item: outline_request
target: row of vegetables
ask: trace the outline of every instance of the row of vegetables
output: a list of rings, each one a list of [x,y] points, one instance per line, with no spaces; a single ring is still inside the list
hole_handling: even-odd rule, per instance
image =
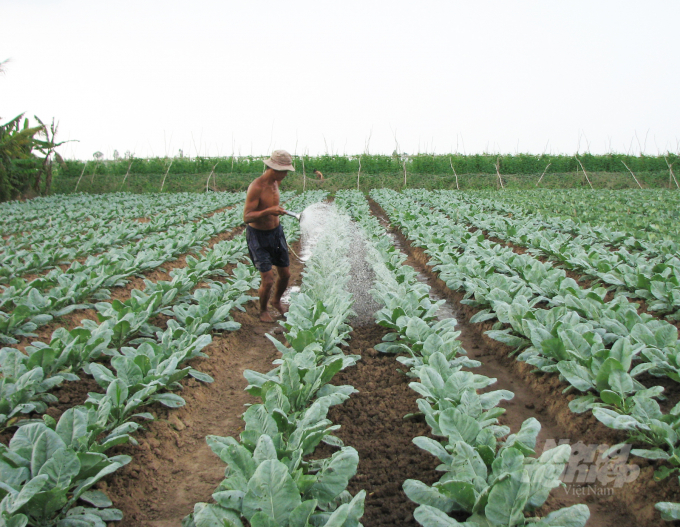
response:
[[[149,221],[140,221],[136,218],[118,218],[114,221],[106,220],[104,224],[91,225],[89,221],[84,224],[67,220],[52,227],[9,238],[0,252],[0,283],[7,283],[14,278],[56,267],[57,265],[69,263],[78,258],[98,253],[110,248],[137,242],[146,236],[167,230],[171,226],[196,220],[209,213],[221,208],[232,206],[243,200],[243,194],[221,194],[209,193],[170,207],[164,206],[160,212],[155,213],[152,206],[145,217]],[[64,229],[68,225],[70,229]]]
[[[645,300],[649,310],[666,316],[672,320],[680,320],[680,254],[675,242],[646,243],[629,253],[628,247],[612,247],[611,243],[581,236],[573,237],[559,228],[560,220],[547,221],[527,213],[508,213],[496,210],[505,208],[492,200],[481,200],[447,191],[433,193],[413,189],[405,194],[417,200],[421,199],[439,210],[452,213],[458,220],[482,230],[493,236],[527,248],[533,253],[541,255],[566,267],[602,282],[616,294]]]
[[[32,337],[36,328],[48,323],[55,317],[59,317],[77,310],[91,307],[89,300],[105,300],[110,298],[110,288],[124,285],[129,277],[154,269],[184,253],[200,250],[213,236],[238,226],[242,221],[242,211],[236,207],[197,221],[173,226],[162,232],[150,235],[138,241],[119,248],[113,248],[97,256],[90,256],[82,263],[75,261],[64,271],[58,268],[29,282],[17,277],[0,293],[0,335],[0,343],[9,344],[17,342],[17,337]]]
[[[537,367],[537,371],[556,373],[570,386],[566,391],[581,392],[568,406],[576,413],[591,410],[597,419],[609,427],[629,431],[628,441],[648,447],[631,450],[634,455],[668,462],[654,474],[660,480],[677,470],[678,434],[680,405],[663,414],[656,399],[662,399],[663,388],[659,386],[644,387],[636,378],[644,372],[677,380],[678,335],[676,327],[648,315],[637,315],[637,306],[620,297],[605,303],[606,290],[602,288],[582,289],[560,269],[486,240],[480,231],[470,232],[468,223],[460,223],[403,195],[384,190],[373,191],[373,196],[414,244],[424,248],[434,269],[450,289],[466,291],[463,302],[482,309],[470,322],[499,319],[489,336],[522,351],[517,358]],[[677,504],[662,503],[656,505],[666,519],[677,519],[680,509]],[[623,445],[612,446],[612,452]]]
[[[0,526],[102,526],[122,517],[103,493],[91,489],[98,481],[130,461],[129,456],[105,456],[107,448],[134,440],[139,420],[154,418],[143,407],[156,401],[174,408],[185,403],[175,392],[186,375],[210,383],[210,377],[184,364],[210,343],[212,330],[237,330],[228,312],[248,300],[245,294],[258,280],[250,268],[239,265],[223,284],[206,279],[244,256],[243,237],[217,244],[201,258],[187,257],[187,268],[171,272],[171,282],[146,282],[145,291],[133,291],[128,301],[95,304],[101,322],[86,321],[76,330],[57,329],[49,345],[36,343],[23,354],[11,347],[0,350],[3,426],[10,426],[20,413],[42,413],[53,399],[48,390],[81,370],[92,375],[106,393],[90,395],[84,406],[69,409],[60,419],[24,420],[7,447],[0,444]],[[357,526],[363,513],[364,491],[353,497],[345,490],[359,463],[356,451],[331,434],[337,429],[327,418],[328,409],[350,397],[353,387],[331,385],[333,375],[361,358],[341,353],[351,328],[346,323],[353,303],[345,285],[351,276],[346,254],[351,243],[347,217],[336,215],[305,270],[302,291],[293,297],[284,326],[288,347],[271,338],[283,356],[269,373],[246,371],[249,393],[263,399],[244,413],[245,429],[238,439],[209,436],[209,446],[227,465],[224,479],[213,495],[215,503],[200,503],[183,522],[183,527],[224,525]],[[397,359],[409,368],[420,411],[438,439],[419,437],[413,442],[439,459],[443,477],[431,487],[413,479],[404,483],[404,491],[418,506],[414,517],[424,526],[541,525],[579,527],[590,517],[586,505],[567,507],[541,518],[525,516],[543,504],[558,481],[571,452],[567,444],[536,454],[537,421],[529,418],[515,434],[498,423],[499,403],[514,396],[506,390],[479,393],[496,381],[461,369],[480,364],[465,357],[453,319],[436,320],[439,303],[430,301],[427,285],[420,283],[358,192],[338,192],[335,204],[361,224],[376,279],[372,292],[382,306],[375,320],[393,331],[375,348],[382,352],[406,354]],[[530,352],[535,333],[540,351],[557,347],[552,372],[581,353],[591,383],[574,409],[635,418],[654,405],[662,390],[640,386],[634,377],[642,371],[672,375],[659,359],[636,372],[631,363],[658,351],[668,363],[673,350],[667,323],[643,316],[636,319],[622,301],[607,306],[604,289],[584,290],[551,267],[535,260],[519,261],[449,220],[394,192],[374,191],[373,196],[413,241],[427,248],[442,278],[456,290],[471,283],[469,302],[488,309],[477,318],[509,323],[514,309],[526,305],[523,322],[551,323],[549,337],[536,325],[533,335],[497,328],[491,336]],[[319,191],[294,198],[286,207],[299,211],[325,195]],[[312,460],[308,457],[321,441],[339,448],[331,457]],[[668,424],[661,415],[658,423],[649,421],[649,433],[676,433],[675,420]],[[672,467],[676,452],[665,447],[636,451],[648,457],[667,455]],[[656,504],[666,520],[678,518],[677,504]],[[150,324],[159,312],[171,316],[164,332]],[[584,328],[595,311],[610,325]],[[296,223],[285,225],[289,241],[295,239]],[[601,377],[607,384],[596,400],[593,394]],[[553,306],[549,311],[535,306],[546,302]],[[541,343],[560,338],[563,345]],[[194,289],[199,282],[208,282],[210,287]],[[468,518],[460,524],[451,515]]]
[[[338,428],[327,417],[329,407],[344,402],[355,390],[351,385],[337,386],[330,383],[337,372],[356,363],[360,356],[345,355],[339,347],[346,344],[351,329],[346,322],[351,312],[352,299],[346,288],[351,275],[347,252],[351,241],[348,217],[332,211],[325,216],[326,227],[306,265],[300,292],[293,294],[283,327],[288,346],[269,336],[282,356],[274,362],[275,368],[265,374],[246,369],[247,392],[260,399],[260,403],[251,405],[243,415],[244,429],[238,438],[207,436],[207,442],[216,455],[227,464],[225,477],[213,494],[214,503],[197,503],[193,512],[182,521],[184,527],[242,526],[246,523],[252,527],[305,527],[309,526],[356,527],[364,511],[365,491],[353,496],[347,491],[348,481],[356,472],[359,459],[356,450],[333,435]],[[339,448],[329,457],[310,457],[321,441]]]
[[[607,220],[608,216],[604,211],[606,205],[600,200],[615,201],[623,198],[617,194],[598,195],[600,201],[592,204],[587,213],[574,218],[556,215],[555,208],[550,207],[556,203],[556,196],[551,197],[550,193],[538,193],[518,194],[513,192],[493,195],[480,191],[476,191],[458,195],[464,199],[470,198],[488,211],[499,211],[507,217],[521,217],[535,224],[538,229],[549,229],[572,235],[587,243],[604,243],[614,248],[624,248],[631,252],[640,252],[649,257],[677,254],[680,249],[679,240],[669,234],[661,236],[655,236],[649,232],[644,233],[618,229]],[[666,213],[659,204],[654,203],[655,194],[624,194],[625,205],[618,203],[617,207],[626,207],[618,213],[622,216],[628,216],[651,211]],[[673,201],[679,199],[674,196]]]
[[[97,195],[88,194],[58,195],[37,198],[24,202],[15,201],[0,204],[0,233],[10,241],[36,243],[47,240],[50,234],[56,237],[61,237],[74,235],[84,228],[105,228],[112,222],[150,217],[177,206],[185,205],[197,199],[197,195],[188,193],[156,194],[134,194],[121,192],[117,193]]]
[[[501,193],[486,191],[476,191],[465,193],[482,198],[490,198],[511,208],[519,209],[523,212],[542,213],[549,217],[557,216],[567,224],[574,223],[578,231],[581,225],[587,229],[587,223],[592,223],[599,232],[606,225],[601,234],[614,230],[619,232],[615,236],[621,241],[629,239],[633,246],[649,242],[656,243],[668,240],[680,243],[680,234],[675,226],[680,218],[680,194],[675,190],[670,191],[657,189],[631,190],[538,189],[517,191],[509,190]]]
[[[236,281],[225,286],[212,281],[209,288],[201,288],[190,294],[201,281],[211,276],[226,276],[223,269],[226,265],[242,260],[246,252],[244,236],[230,241],[219,242],[199,257],[187,256],[185,267],[170,272],[171,281],[146,281],[144,291],[134,289],[126,301],[99,302],[94,305],[98,313],[99,323],[84,318],[81,326],[71,330],[61,327],[54,330],[49,344],[35,342],[23,353],[15,348],[3,348],[0,352],[0,426],[4,428],[13,424],[21,414],[42,413],[55,398],[48,392],[66,380],[78,380],[77,374],[82,370],[90,374],[90,363],[107,355],[116,357],[127,342],[139,334],[149,337],[158,335],[158,342],[167,348],[185,349],[189,354],[198,353],[207,341],[204,337],[199,343],[186,339],[186,334],[201,337],[213,329],[221,330],[236,329],[237,325],[227,320],[234,305],[241,305],[247,297],[240,294],[231,299],[234,292],[247,290],[252,281],[251,271],[243,265],[238,266],[232,274]],[[149,321],[159,314],[171,316],[167,329],[162,335]],[[103,379],[108,376],[95,367],[95,372]],[[305,199],[316,200],[321,196],[311,195]]]
[[[0,526],[105,526],[107,522],[121,519],[122,515],[100,491],[91,490],[97,481],[131,461],[129,456],[108,456],[104,453],[113,446],[136,441],[131,434],[140,428],[139,420],[154,419],[151,413],[143,411],[145,406],[158,402],[171,408],[184,405],[184,399],[173,392],[181,389],[180,380],[188,376],[210,383],[211,377],[185,364],[191,359],[206,356],[202,351],[212,340],[210,331],[239,329],[228,313],[251,298],[244,293],[257,285],[260,276],[249,266],[237,264],[231,276],[225,275],[224,266],[244,260],[246,240],[241,236],[230,241],[220,242],[199,258],[187,257],[187,266],[171,272],[171,281],[147,282],[144,291],[134,290],[126,302],[98,303],[100,324],[85,319],[83,326],[70,331],[63,328],[56,330],[49,345],[36,343],[24,354],[13,348],[0,349],[3,406],[13,406],[14,413],[41,413],[55,398],[47,390],[66,379],[75,381],[80,370],[93,376],[105,393],[89,393],[85,404],[68,410],[56,421],[49,417],[16,421],[4,413],[5,426],[19,425],[8,446],[0,445]],[[164,331],[151,325],[153,318],[161,313],[172,317]],[[321,198],[313,194],[301,198],[302,203]],[[223,276],[223,281],[211,281],[209,276]],[[201,282],[208,287],[196,288]]]
[[[406,495],[418,505],[413,517],[424,527],[459,526],[511,526],[531,524],[545,526],[584,526],[590,515],[586,505],[577,505],[557,510],[541,518],[525,515],[543,505],[551,490],[560,484],[559,478],[572,451],[567,444],[546,450],[536,458],[536,438],[541,426],[534,418],[526,420],[518,432],[512,435],[509,427],[498,425],[498,417],[505,412],[498,404],[513,397],[513,393],[506,390],[479,392],[497,381],[462,369],[478,367],[480,362],[467,359],[459,341],[455,318],[437,320],[436,313],[442,301],[432,302],[429,296],[429,286],[418,281],[414,270],[403,263],[406,257],[396,249],[384,229],[370,212],[365,197],[355,190],[336,193],[335,203],[353,215],[362,228],[370,248],[366,259],[373,267],[376,279],[372,292],[383,307],[376,314],[376,322],[392,330],[375,348],[382,352],[403,354],[396,359],[409,368],[407,375],[418,380],[409,384],[422,398],[418,400],[418,406],[435,437],[416,437],[413,443],[441,460],[438,469],[444,474],[432,487],[416,480],[406,480],[402,486]],[[451,513],[467,518],[463,524],[451,517]]]

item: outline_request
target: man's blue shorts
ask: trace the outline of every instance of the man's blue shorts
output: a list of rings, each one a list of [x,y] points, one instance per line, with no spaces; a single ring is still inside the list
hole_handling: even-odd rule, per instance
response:
[[[246,237],[250,259],[259,272],[268,272],[273,266],[282,267],[286,267],[290,266],[287,241],[284,234],[282,224],[271,230],[260,230],[247,225],[246,228]]]

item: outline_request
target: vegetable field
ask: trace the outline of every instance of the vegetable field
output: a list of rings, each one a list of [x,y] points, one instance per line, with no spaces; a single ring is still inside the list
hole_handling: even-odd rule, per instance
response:
[[[680,258],[677,193],[670,191],[446,191],[373,189],[368,196],[355,190],[283,192],[282,206],[296,212],[308,209],[301,223],[290,217],[281,218],[291,249],[290,311],[275,324],[259,322],[255,300],[260,276],[248,261],[242,222],[244,193],[71,195],[0,204],[0,527],[212,526],[479,526],[654,526],[680,519]]]

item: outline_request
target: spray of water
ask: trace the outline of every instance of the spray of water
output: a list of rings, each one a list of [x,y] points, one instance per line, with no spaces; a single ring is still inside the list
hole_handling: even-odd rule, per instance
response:
[[[374,323],[374,314],[380,307],[368,292],[373,287],[374,277],[372,269],[366,261],[366,243],[355,224],[350,222],[350,233],[355,241],[351,244],[348,256],[351,266],[351,279],[348,284],[348,289],[354,300],[353,309],[356,315],[347,320],[349,324],[355,327]],[[318,242],[323,236],[327,229],[334,223],[331,219],[334,215],[340,214],[334,206],[326,202],[320,202],[312,205],[304,210],[300,221],[301,237],[300,259],[306,262],[312,255]],[[283,301],[288,303],[290,294],[300,290],[298,286],[293,286],[284,294]]]

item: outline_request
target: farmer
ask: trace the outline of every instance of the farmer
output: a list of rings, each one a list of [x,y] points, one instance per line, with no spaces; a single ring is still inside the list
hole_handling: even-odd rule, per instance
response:
[[[271,304],[282,315],[287,311],[287,307],[281,303],[281,298],[287,287],[290,278],[288,246],[278,217],[286,213],[280,205],[279,183],[284,179],[289,171],[294,171],[291,154],[284,150],[275,150],[264,163],[267,167],[264,173],[249,185],[244,208],[244,218],[249,255],[254,265],[261,274],[261,282],[259,294],[260,321],[267,322],[274,321],[268,310],[268,303],[272,287],[274,287],[274,293]],[[272,266],[276,266],[278,277],[275,283]]]

